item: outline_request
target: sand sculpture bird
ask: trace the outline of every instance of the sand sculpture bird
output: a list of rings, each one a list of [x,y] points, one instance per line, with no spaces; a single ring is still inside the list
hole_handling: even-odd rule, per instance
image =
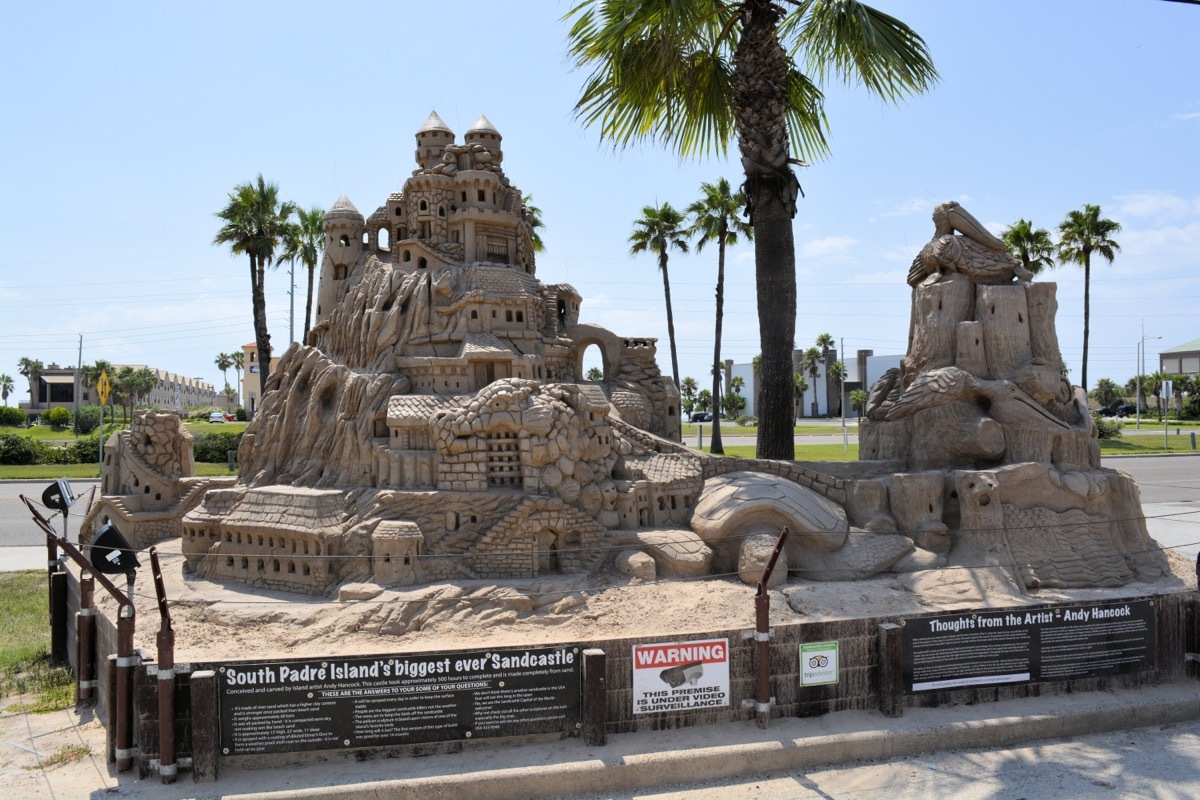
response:
[[[917,377],[886,412],[886,419],[893,420],[910,416],[918,411],[960,401],[975,402],[985,401],[988,415],[1007,425],[1036,425],[1046,420],[1062,429],[1070,429],[1069,425],[1041,405],[1013,381],[980,379],[957,367],[944,367],[924,373]]]
[[[935,226],[934,238],[914,257],[907,279],[908,284],[915,287],[920,284],[938,282],[943,274],[957,272],[965,275],[977,284],[1002,284],[1011,282],[1014,275],[1020,280],[1029,281],[1033,275],[1008,253],[1003,242],[988,231],[956,201],[947,201],[936,206],[932,216]]]

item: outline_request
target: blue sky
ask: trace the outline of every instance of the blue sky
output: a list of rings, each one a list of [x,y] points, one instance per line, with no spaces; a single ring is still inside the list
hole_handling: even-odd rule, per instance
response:
[[[626,237],[644,204],[668,201],[683,208],[697,196],[700,181],[739,177],[735,159],[683,161],[651,144],[615,152],[570,115],[583,78],[565,62],[565,2],[350,3],[209,2],[5,2],[0,7],[0,369],[15,377],[20,356],[74,365],[79,334],[84,334],[84,362],[144,363],[221,384],[213,358],[252,340],[247,263],[210,244],[229,189],[261,172],[296,203],[328,207],[343,192],[368,216],[412,173],[415,131],[434,108],[460,136],[484,112],[504,136],[505,173],[543,209],[547,250],[537,261],[542,281],[572,283],[584,296],[582,318],[624,335],[658,337],[661,368],[670,371],[661,282],[652,256],[630,257]],[[906,343],[910,290],[903,281],[911,258],[931,236],[930,212],[936,203],[955,198],[994,232],[1022,216],[1052,231],[1068,211],[1092,202],[1123,225],[1117,262],[1093,265],[1090,379],[1132,377],[1144,318],[1150,372],[1159,350],[1200,336],[1200,7],[1157,0],[879,2],[875,5],[904,19],[926,39],[942,78],[930,92],[898,106],[885,106],[852,86],[827,86],[831,155],[799,174],[805,192],[795,222],[799,291],[797,346],[806,347],[822,331],[844,339],[847,352],[902,353]],[[716,251],[672,256],[669,262],[682,373],[703,381],[712,353]],[[744,363],[759,351],[751,249],[743,245],[729,254],[723,355]],[[1071,374],[1078,381],[1082,342],[1082,270],[1064,265],[1042,277],[1059,283],[1058,331]],[[277,351],[289,343],[286,271],[268,275],[269,325]],[[297,337],[302,323],[304,284],[297,275]]]

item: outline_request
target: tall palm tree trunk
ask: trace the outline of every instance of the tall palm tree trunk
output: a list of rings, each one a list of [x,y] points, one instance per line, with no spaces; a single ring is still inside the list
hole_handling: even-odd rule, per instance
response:
[[[307,344],[307,335],[310,329],[314,284],[314,267],[310,264],[308,268],[307,297],[303,332],[302,343]]]
[[[739,149],[746,174],[745,192],[755,234],[756,278],[762,360],[762,400],[756,457],[767,459],[794,459],[792,408],[791,352],[794,346],[796,296],[794,233],[792,228],[798,184],[790,168],[785,113],[787,106],[787,56],[776,35],[782,11],[769,0],[746,0],[742,13],[743,31],[735,56],[735,86],[734,109]]]
[[[665,248],[659,255],[659,265],[663,279],[669,341],[672,365],[672,373],[675,386],[678,388],[680,384],[674,323],[668,272],[668,257]]]
[[[1084,273],[1085,277],[1084,294],[1084,321],[1081,378],[1081,385],[1086,395],[1088,384],[1087,379],[1088,349],[1090,318],[1090,254],[1085,253],[1084,260]]]
[[[271,352],[269,335],[266,323],[265,298],[264,285],[265,279],[264,266],[261,261],[251,255],[251,266],[253,319],[259,366],[259,405],[261,406],[270,372]]]
[[[718,244],[718,274],[716,288],[716,303],[715,340],[712,378],[713,382],[713,398],[719,397],[720,381],[722,326],[723,322],[723,291],[725,252],[726,226],[722,225],[719,235]],[[710,444],[710,452],[716,454],[724,454],[721,435],[720,420],[719,414],[714,414],[712,421],[712,432]]]

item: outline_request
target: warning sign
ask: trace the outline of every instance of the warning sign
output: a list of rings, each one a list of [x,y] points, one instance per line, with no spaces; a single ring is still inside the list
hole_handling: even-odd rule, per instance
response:
[[[633,714],[716,708],[729,705],[729,648],[727,639],[643,645],[633,646]]]

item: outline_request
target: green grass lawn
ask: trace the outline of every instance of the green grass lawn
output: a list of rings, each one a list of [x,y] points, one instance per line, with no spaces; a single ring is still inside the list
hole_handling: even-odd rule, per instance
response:
[[[802,425],[794,427],[794,435],[840,435],[843,430],[839,422],[835,424],[823,425]],[[722,422],[721,428],[722,436],[757,436],[758,428],[753,426],[739,426]],[[693,441],[696,436],[698,425],[703,425],[706,440],[711,434],[712,427],[710,423],[683,423],[682,428],[682,436],[686,441],[690,436]],[[857,425],[848,422],[847,429],[851,434],[857,433]]]
[[[0,479],[37,480],[53,480],[61,477],[70,478],[98,478],[98,470],[96,465],[84,464],[74,464],[72,465],[24,465],[20,466],[0,465]],[[202,477],[216,477],[237,474],[236,470],[231,473],[225,463],[212,463],[196,462],[196,475]]]
[[[34,692],[37,696],[32,703],[5,708],[7,712],[30,711],[35,713],[68,708],[74,701],[74,683],[66,667],[50,665],[49,656],[50,634],[47,611],[47,579],[45,571],[0,572],[0,607],[5,610],[0,616],[0,697]]]

